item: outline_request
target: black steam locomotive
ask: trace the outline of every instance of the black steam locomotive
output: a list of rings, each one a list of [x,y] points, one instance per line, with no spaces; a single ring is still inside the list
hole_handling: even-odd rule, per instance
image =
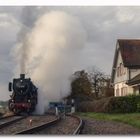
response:
[[[15,113],[16,114],[26,113],[30,113],[34,111],[37,104],[37,89],[33,83],[32,82],[30,78],[25,78],[25,74],[20,74],[20,78],[17,79],[13,79],[13,83],[10,82],[9,85],[9,91],[12,91],[13,89],[12,95],[10,95],[11,99],[9,101],[9,110]]]

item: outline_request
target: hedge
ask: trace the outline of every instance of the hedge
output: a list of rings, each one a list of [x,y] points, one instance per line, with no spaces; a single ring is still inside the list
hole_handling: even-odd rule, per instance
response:
[[[140,112],[140,95],[136,96],[137,95],[129,95],[131,96],[126,96],[116,97],[106,98],[98,100],[91,102],[84,102],[79,105],[78,108],[79,111],[82,111],[87,112],[85,111],[92,112],[96,112],[113,113],[127,113]]]
[[[138,95],[139,96],[133,95],[128,95],[130,96],[116,97],[112,98],[109,103],[106,109],[108,111],[106,112],[113,113],[129,113],[136,112],[140,112],[140,96]]]

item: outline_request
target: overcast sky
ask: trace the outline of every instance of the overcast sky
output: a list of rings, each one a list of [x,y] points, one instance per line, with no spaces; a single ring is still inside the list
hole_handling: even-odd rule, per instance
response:
[[[10,93],[8,93],[8,83],[11,79],[13,75],[13,71],[15,64],[11,51],[14,46],[19,38],[19,32],[21,35],[21,29],[30,30],[33,28],[34,24],[38,17],[44,13],[55,10],[64,11],[71,15],[76,16],[81,23],[85,29],[87,34],[87,41],[85,49],[83,53],[86,57],[86,60],[82,63],[85,63],[85,68],[92,66],[96,66],[104,72],[109,75],[111,74],[111,70],[112,66],[114,53],[115,49],[116,41],[119,38],[140,38],[140,7],[99,7],[95,6],[85,7],[87,6],[81,7],[76,7],[78,6],[70,7],[71,6],[65,7],[14,7],[10,6],[6,7],[2,6],[0,8],[0,90],[0,100],[8,100]],[[23,35],[24,37],[24,32]]]

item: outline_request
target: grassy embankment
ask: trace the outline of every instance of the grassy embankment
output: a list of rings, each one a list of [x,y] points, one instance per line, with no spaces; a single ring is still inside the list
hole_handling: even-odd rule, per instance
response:
[[[105,120],[114,121],[121,122],[131,125],[135,127],[140,128],[140,113],[132,113],[126,114],[128,113],[124,114],[115,114],[99,113],[87,112],[85,113],[79,113],[77,114],[84,117],[93,118],[99,120]]]

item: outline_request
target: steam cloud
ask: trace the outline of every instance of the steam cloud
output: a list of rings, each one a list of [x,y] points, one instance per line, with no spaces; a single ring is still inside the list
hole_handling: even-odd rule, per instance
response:
[[[70,15],[64,12],[58,11],[52,11],[45,14],[38,18],[34,25],[34,26],[30,32],[28,32],[24,38],[24,41],[19,42],[15,48],[15,54],[18,63],[16,74],[19,75],[19,73],[27,73],[28,75],[33,81],[38,88],[38,92],[39,99],[37,109],[37,113],[43,113],[45,106],[47,106],[50,101],[59,101],[70,93],[70,84],[71,80],[70,78],[73,72],[81,67],[81,53],[85,45],[86,39],[86,33],[84,29],[81,24],[76,17]]]

